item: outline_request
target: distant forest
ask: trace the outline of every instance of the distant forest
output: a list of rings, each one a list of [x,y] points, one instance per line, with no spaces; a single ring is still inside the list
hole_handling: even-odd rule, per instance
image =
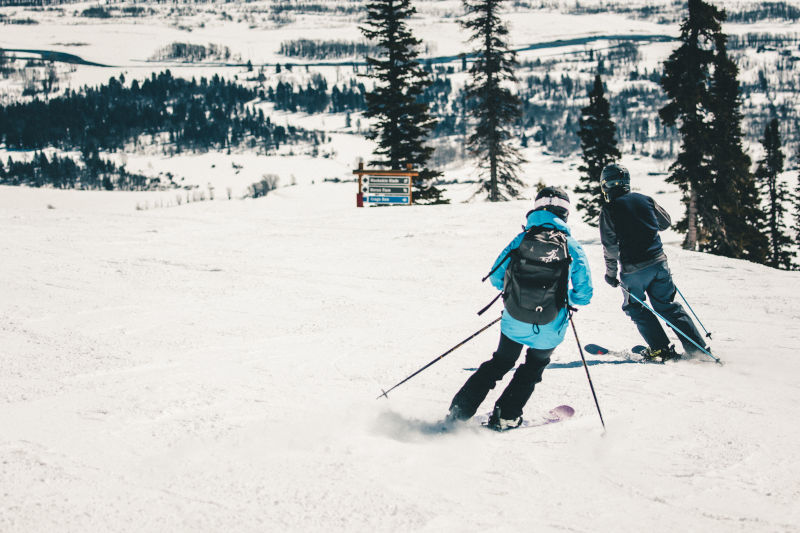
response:
[[[96,153],[83,156],[81,165],[72,158],[54,155],[49,158],[42,152],[37,152],[32,161],[24,162],[9,160],[5,166],[0,160],[0,184],[11,185],[25,185],[33,187],[51,186],[64,189],[71,188],[117,190],[146,190],[174,186],[174,183],[163,183],[159,177],[152,178],[127,172],[124,166],[120,167],[111,162],[101,159]]]
[[[212,79],[188,80],[173,77],[169,71],[153,75],[140,84],[136,79],[127,86],[123,77],[110,79],[108,84],[95,88],[89,88],[45,101],[39,99],[0,107],[0,139],[9,149],[38,150],[49,146],[66,150],[75,149],[91,152],[98,150],[117,150],[143,136],[155,138],[162,134],[178,149],[221,149],[245,145],[269,150],[290,142],[312,140],[313,134],[288,126],[275,125],[261,110],[255,111],[245,104],[258,98],[255,90],[225,80],[215,75]]]
[[[279,50],[280,54],[292,57],[297,57],[307,59],[322,59],[352,57],[363,58],[368,55],[373,56],[380,52],[377,46],[368,43],[345,41],[328,41],[304,39],[296,39],[298,40],[285,41],[281,43]]]
[[[356,14],[362,12],[364,8],[362,2],[356,1],[339,2],[311,1],[285,0],[274,0],[270,6],[270,10],[273,15],[283,15],[291,13],[326,13],[349,14]]]
[[[558,9],[571,14],[580,15],[613,13],[626,15],[634,18],[650,20],[663,24],[669,24],[680,20],[680,11],[685,5],[686,1],[665,2],[655,4],[642,2],[638,5],[628,1],[605,1],[599,5],[585,4],[581,2],[563,1]],[[800,8],[785,1],[767,1],[756,4],[731,6],[724,6],[725,2],[718,2],[719,7],[725,7],[728,14],[728,22],[751,23],[767,20],[794,22],[800,20]],[[551,0],[515,0],[511,3],[514,8],[537,9],[554,9],[558,3]]]
[[[731,22],[740,23],[752,23],[764,20],[776,20],[794,22],[800,20],[800,8],[782,1],[776,2],[763,2],[752,7],[747,7],[741,10],[729,10],[727,21]]]
[[[142,81],[135,80],[127,86],[124,77],[110,79],[108,83],[96,88],[86,88],[47,100],[35,99],[0,107],[0,143],[12,150],[42,150],[46,148],[82,152],[82,161],[78,163],[67,157],[48,158],[41,152],[29,163],[10,161],[3,166],[0,183],[37,185],[48,184],[60,187],[103,188],[147,188],[164,186],[159,181],[132,174],[100,159],[98,152],[122,150],[130,143],[160,145],[164,151],[227,149],[242,147],[268,152],[288,143],[319,141],[316,133],[289,126],[275,125],[263,112],[245,104],[259,100],[256,90],[223,79],[215,75],[212,79],[188,80],[173,77],[168,70]]]
[[[174,42],[161,48],[151,55],[150,60],[159,61],[172,60],[176,60],[188,62],[215,61],[231,61],[234,57],[229,47],[211,43],[204,45],[180,42]],[[241,60],[237,56],[236,60]]]
[[[363,84],[354,80],[340,87],[335,85],[329,92],[326,79],[318,74],[314,74],[305,86],[279,81],[274,88],[270,86],[265,95],[266,99],[275,103],[276,110],[299,111],[310,113],[317,113],[328,112],[337,113],[363,110],[365,106],[365,98],[366,90]]]
[[[568,56],[548,58],[522,62],[519,68],[519,95],[522,101],[522,115],[517,126],[522,146],[534,141],[560,157],[575,154],[580,148],[577,133],[581,107],[586,106],[588,90],[595,73],[599,73],[607,80],[626,80],[622,89],[606,91],[623,150],[661,159],[673,157],[681,143],[676,129],[663,125],[656,112],[667,102],[660,84],[661,70],[642,68],[639,47],[633,42],[612,43],[607,50],[590,50]],[[773,117],[779,118],[787,145],[794,146],[800,142],[800,93],[796,87],[800,70],[800,59],[790,52],[800,46],[800,37],[797,33],[777,34],[750,33],[731,37],[728,48],[737,55],[740,68],[756,72],[757,78],[741,82],[745,134],[751,142],[757,142],[762,136],[767,122]],[[440,120],[432,134],[443,141],[450,136],[464,137],[468,132],[471,110],[462,89],[453,89],[450,79],[453,66],[428,66],[433,80],[420,99],[429,104],[432,114]],[[457,157],[461,152],[439,142],[438,146]],[[454,138],[451,142],[457,145],[462,142]],[[756,50],[756,54],[743,52]]]

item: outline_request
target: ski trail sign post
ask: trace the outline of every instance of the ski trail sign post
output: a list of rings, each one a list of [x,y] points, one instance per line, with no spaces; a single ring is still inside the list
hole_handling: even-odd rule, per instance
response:
[[[358,176],[357,207],[362,207],[366,204],[375,205],[412,205],[412,179],[419,174],[412,170],[410,163],[405,171],[374,170],[364,169],[363,163],[359,163],[359,169],[352,172]]]

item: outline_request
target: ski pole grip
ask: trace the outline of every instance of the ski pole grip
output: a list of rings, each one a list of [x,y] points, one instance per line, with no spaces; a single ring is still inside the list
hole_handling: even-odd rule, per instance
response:
[[[484,282],[491,277],[491,275],[499,269],[505,262],[509,257],[514,250],[510,250],[503,258],[503,259],[496,264],[486,276],[482,278],[482,282]]]
[[[477,313],[478,315],[479,316],[486,312],[503,294],[502,290],[498,295],[493,298],[489,304],[488,304]]]

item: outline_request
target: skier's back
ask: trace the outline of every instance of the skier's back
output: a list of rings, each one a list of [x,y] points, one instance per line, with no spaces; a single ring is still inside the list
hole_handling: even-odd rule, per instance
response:
[[[590,302],[593,291],[588,261],[580,244],[571,236],[566,222],[569,212],[569,198],[565,191],[554,187],[547,187],[538,193],[533,210],[528,213],[525,229],[500,254],[495,261],[490,279],[495,287],[503,290],[505,309],[502,317],[500,342],[491,359],[484,362],[452,399],[447,421],[467,420],[473,416],[490,391],[503,376],[513,368],[523,349],[527,347],[525,361],[517,369],[509,384],[496,402],[488,425],[494,429],[505,429],[522,424],[522,411],[550,360],[550,355],[563,340],[568,324],[568,305],[586,305]],[[515,276],[523,269],[541,270],[546,265],[553,265],[553,271],[563,270],[563,279],[552,286],[554,290],[542,289],[542,281],[526,289],[524,280],[515,281]],[[540,261],[528,261],[528,266],[520,266],[520,259],[527,251],[536,252],[548,255]],[[549,248],[549,239],[561,244],[563,254],[557,254],[555,249]],[[520,278],[530,276],[540,280],[547,278],[528,271],[519,274]],[[541,235],[542,241],[527,246]],[[561,255],[567,256],[565,261],[560,260]]]
[[[700,346],[705,346],[704,340],[680,304],[674,301],[676,290],[658,232],[669,228],[671,221],[669,214],[650,197],[630,190],[630,174],[622,165],[612,164],[602,170],[601,185],[606,201],[600,214],[600,229],[606,266],[605,281],[614,287],[622,285],[625,290],[622,309],[633,321],[649,347],[646,357],[666,360],[677,356],[656,316],[629,295],[635,296],[644,302],[648,296],[654,309]],[[692,355],[699,350],[691,341],[678,334],[686,353]],[[620,270],[620,279],[616,279],[618,266]]]

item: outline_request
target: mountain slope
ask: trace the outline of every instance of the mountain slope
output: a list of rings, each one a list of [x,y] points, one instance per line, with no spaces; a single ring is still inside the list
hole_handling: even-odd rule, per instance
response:
[[[610,357],[590,357],[591,372],[609,432],[603,435],[573,337],[567,335],[527,407],[531,414],[565,402],[577,408],[575,418],[562,424],[500,435],[470,428],[448,435],[429,435],[418,428],[441,418],[468,371],[492,353],[499,333],[495,326],[380,401],[374,397],[490,321],[499,308],[480,318],[473,314],[495,294],[479,280],[517,230],[531,203],[461,204],[430,208],[354,209],[352,184],[285,187],[260,200],[203,203],[150,211],[115,208],[126,193],[102,193],[104,207],[77,206],[79,192],[0,188],[0,248],[3,284],[0,293],[0,525],[2,531],[346,530],[497,531],[531,530],[622,531],[791,531],[800,523],[797,430],[798,274],[680,250],[669,233],[667,251],[677,283],[714,335],[713,348],[727,365],[688,360],[662,366],[629,364]],[[602,255],[597,232],[574,220],[574,232],[589,254],[596,287],[594,302],[575,316],[581,340],[623,349],[640,340],[620,308],[621,294],[602,283]]]

